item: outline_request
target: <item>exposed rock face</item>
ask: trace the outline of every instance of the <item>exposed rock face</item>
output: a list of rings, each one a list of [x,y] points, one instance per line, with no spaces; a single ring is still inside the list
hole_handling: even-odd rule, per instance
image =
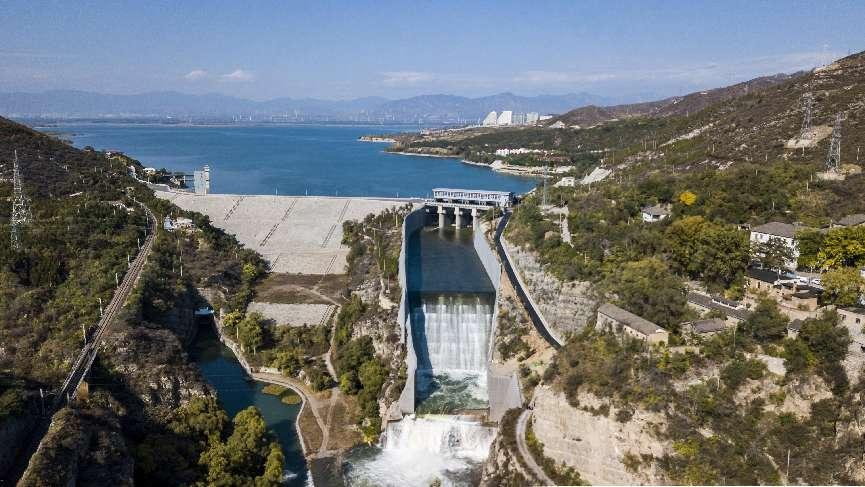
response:
[[[627,455],[637,458],[647,455],[658,458],[672,451],[669,444],[656,438],[654,431],[665,422],[663,416],[638,409],[627,423],[617,422],[613,408],[605,415],[597,415],[571,406],[563,393],[555,391],[547,386],[539,386],[535,391],[534,400],[533,428],[536,436],[544,445],[545,455],[574,468],[590,484],[611,484],[624,485],[669,483],[654,466],[646,466],[644,461],[637,471],[629,470],[623,461]],[[596,408],[604,403],[592,394],[582,393],[579,398],[581,405]]]
[[[480,485],[482,487],[504,487],[529,485],[529,482],[520,468],[519,462],[507,447],[504,439],[501,433],[500,433],[490,448],[490,453],[484,464]]]
[[[561,281],[554,276],[544,271],[535,252],[509,243],[507,249],[533,298],[547,322],[559,336],[581,330],[593,316],[598,303],[593,287],[591,283],[582,281],[566,282]]]
[[[27,470],[18,485],[24,487],[50,485],[62,486],[93,485],[134,486],[133,478],[134,464],[131,454],[122,434],[118,418],[110,408],[94,407],[80,410],[66,408],[60,411],[55,417],[37,453],[33,455]]]

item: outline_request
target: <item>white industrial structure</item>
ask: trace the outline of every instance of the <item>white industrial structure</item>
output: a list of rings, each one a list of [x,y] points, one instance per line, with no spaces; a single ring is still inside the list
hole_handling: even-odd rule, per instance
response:
[[[194,171],[194,190],[196,194],[209,194],[210,188],[210,170],[209,165],[204,165],[202,171]]]
[[[497,125],[497,123],[498,115],[496,111],[492,111],[485,117],[482,123],[483,126],[493,126]]]
[[[515,112],[511,110],[504,110],[500,112],[494,111],[489,112],[483,120],[481,125],[489,127],[502,126],[532,125],[544,119],[536,112],[531,112],[525,113],[519,112]]]

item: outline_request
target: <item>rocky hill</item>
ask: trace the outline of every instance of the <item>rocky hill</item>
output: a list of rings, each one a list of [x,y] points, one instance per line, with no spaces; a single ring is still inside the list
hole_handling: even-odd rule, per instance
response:
[[[653,117],[686,116],[691,113],[695,113],[714,104],[768,88],[803,75],[804,73],[779,74],[757,78],[729,86],[692,93],[682,96],[671,97],[661,100],[641,103],[606,106],[597,106],[593,105],[577,108],[550,120],[546,125],[551,125],[559,120],[569,126],[577,125],[585,127],[608,121],[636,117]]]

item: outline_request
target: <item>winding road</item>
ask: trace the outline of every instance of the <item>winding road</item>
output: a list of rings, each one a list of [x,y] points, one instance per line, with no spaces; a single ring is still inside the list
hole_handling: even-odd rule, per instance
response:
[[[541,466],[537,464],[526,442],[526,429],[528,421],[532,413],[531,409],[527,409],[522,412],[517,421],[515,429],[516,440],[519,453],[535,478],[545,485],[557,485],[554,481],[548,477]]]

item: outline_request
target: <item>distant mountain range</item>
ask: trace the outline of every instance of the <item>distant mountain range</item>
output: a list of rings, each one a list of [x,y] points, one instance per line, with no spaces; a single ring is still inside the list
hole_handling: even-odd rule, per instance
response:
[[[614,103],[617,99],[585,93],[559,95],[521,96],[505,93],[475,98],[440,94],[393,100],[377,97],[368,97],[349,100],[333,100],[280,98],[264,101],[256,101],[218,94],[193,95],[174,92],[155,92],[132,95],[113,95],[81,91],[57,90],[38,93],[0,93],[0,114],[15,118],[43,117],[56,118],[161,118],[172,117],[182,119],[250,119],[254,121],[313,121],[320,120],[343,121],[410,122],[471,122],[482,118],[490,111],[512,110],[516,112],[563,113],[575,108],[591,104],[602,105]]]

